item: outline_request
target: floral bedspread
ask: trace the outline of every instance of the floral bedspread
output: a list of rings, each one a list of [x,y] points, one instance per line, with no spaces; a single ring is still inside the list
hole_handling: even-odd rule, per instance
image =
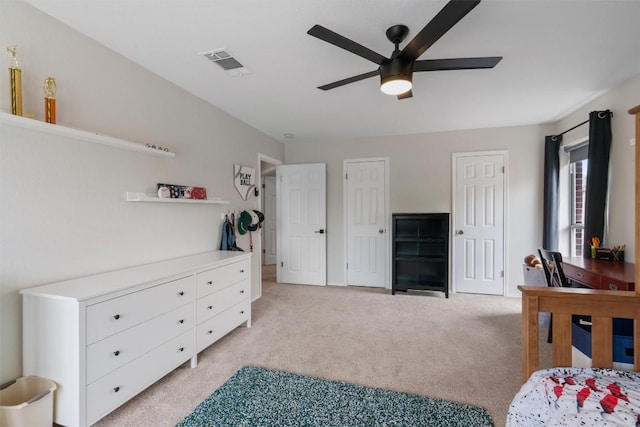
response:
[[[537,426],[623,426],[640,427],[640,373],[605,369],[577,368],[553,368],[534,372],[514,398],[509,408],[506,427]]]

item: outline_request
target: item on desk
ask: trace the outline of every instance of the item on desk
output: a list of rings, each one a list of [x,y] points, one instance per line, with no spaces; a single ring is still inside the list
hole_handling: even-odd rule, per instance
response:
[[[626,245],[615,245],[612,250],[614,259],[614,261],[624,262],[624,253]]]
[[[595,251],[596,252],[595,259],[609,261],[613,261],[624,262],[624,245],[620,246],[615,246],[612,248],[596,248]]]
[[[542,269],[542,265],[540,259],[536,255],[532,254],[528,255],[524,258],[524,264],[530,267],[539,268],[537,269]]]
[[[599,237],[593,237],[590,244],[591,246],[591,255],[592,259],[596,259],[597,257],[597,248],[599,248],[601,242]]]

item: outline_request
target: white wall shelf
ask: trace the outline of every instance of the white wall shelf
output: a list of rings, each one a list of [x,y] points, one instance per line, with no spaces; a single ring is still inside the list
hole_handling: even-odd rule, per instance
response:
[[[82,141],[109,146],[120,149],[138,152],[150,155],[164,157],[175,157],[175,153],[148,147],[142,144],[129,141],[96,133],[44,122],[14,115],[0,110],[0,123],[47,133],[60,136],[64,136]]]
[[[202,204],[229,204],[229,201],[218,199],[220,198],[215,198],[203,200],[199,199],[189,199],[167,198],[160,198],[155,195],[137,192],[126,192],[126,200],[129,202],[138,202],[161,203],[179,203]]]

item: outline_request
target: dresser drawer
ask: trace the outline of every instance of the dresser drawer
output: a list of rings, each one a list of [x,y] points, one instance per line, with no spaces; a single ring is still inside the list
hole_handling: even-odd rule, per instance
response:
[[[216,315],[243,300],[249,297],[250,287],[250,280],[244,280],[244,281],[234,284],[200,299],[196,303],[196,315],[197,325],[211,317]]]
[[[247,297],[247,299],[213,317],[196,327],[196,351],[199,352],[244,322],[249,320],[250,312],[250,301]]]
[[[190,303],[167,313],[95,343],[87,347],[86,378],[86,383],[89,384],[116,369],[152,350],[154,348],[185,332],[194,328],[194,303]]]
[[[193,275],[184,278],[159,285],[96,304],[88,306],[86,312],[87,319],[86,334],[87,344],[91,344],[112,335],[134,326],[159,315],[193,301],[194,285]]]
[[[196,277],[197,287],[197,298],[201,297],[226,287],[232,284],[250,278],[250,262],[248,259],[238,262],[198,273]]]
[[[87,425],[91,425],[108,413],[160,378],[173,369],[194,356],[193,345],[193,331],[188,331],[161,346],[104,377],[87,386]]]
[[[600,288],[601,283],[601,276],[597,274],[582,269],[566,263],[563,263],[562,267],[566,277],[571,280],[575,280],[596,289]]]

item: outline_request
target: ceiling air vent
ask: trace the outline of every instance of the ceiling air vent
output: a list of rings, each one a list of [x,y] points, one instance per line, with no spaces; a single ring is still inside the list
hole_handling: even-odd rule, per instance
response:
[[[222,48],[200,53],[207,59],[215,63],[227,72],[227,74],[233,77],[241,76],[249,73],[249,70],[242,64],[226,49]]]

